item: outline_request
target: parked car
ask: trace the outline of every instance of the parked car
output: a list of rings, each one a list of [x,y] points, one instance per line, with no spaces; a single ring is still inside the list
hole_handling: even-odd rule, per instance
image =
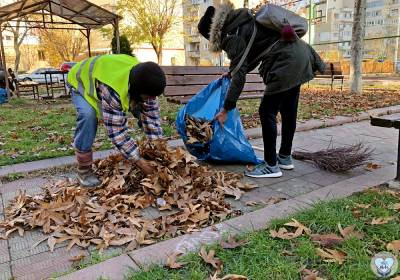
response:
[[[18,76],[18,80],[21,81],[33,81],[39,83],[45,83],[46,81],[45,74],[43,74],[47,71],[59,71],[58,69],[54,68],[39,68],[28,74],[22,74]],[[52,74],[52,83],[61,82],[65,79],[63,74]],[[49,84],[50,80],[50,76],[48,75],[47,75],[47,81]]]
[[[60,66],[60,70],[64,72],[69,72],[70,69],[76,64],[78,63],[76,62],[65,62]]]

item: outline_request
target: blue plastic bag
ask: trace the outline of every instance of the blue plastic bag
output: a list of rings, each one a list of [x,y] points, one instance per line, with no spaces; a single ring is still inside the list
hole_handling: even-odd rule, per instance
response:
[[[7,101],[7,92],[4,88],[0,88],[0,104],[6,103]]]
[[[227,120],[222,128],[218,121],[213,121],[213,139],[208,143],[187,144],[188,138],[186,134],[186,127],[185,118],[186,114],[195,118],[209,121],[213,120],[215,116],[223,106],[226,95],[229,88],[230,82],[229,78],[224,78],[214,81],[195,96],[178,112],[176,123],[177,130],[183,140],[188,151],[200,160],[239,163],[248,163],[257,164],[261,162],[257,157],[252,147],[246,138],[238,110],[236,109],[229,111]]]

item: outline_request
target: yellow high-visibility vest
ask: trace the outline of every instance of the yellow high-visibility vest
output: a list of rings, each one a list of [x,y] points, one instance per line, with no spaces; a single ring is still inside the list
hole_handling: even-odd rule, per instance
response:
[[[116,54],[114,55],[103,55],[89,58],[79,63],[72,67],[68,74],[68,83],[80,93],[96,111],[97,118],[101,118],[99,105],[100,101],[96,91],[96,80],[107,85],[117,92],[120,98],[122,106],[124,112],[128,112],[129,108],[129,78],[131,69],[139,63],[138,58],[122,54]]]

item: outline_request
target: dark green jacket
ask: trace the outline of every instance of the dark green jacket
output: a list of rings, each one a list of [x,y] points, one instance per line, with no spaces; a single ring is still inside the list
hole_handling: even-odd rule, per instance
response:
[[[261,62],[260,73],[266,85],[265,94],[276,94],[287,90],[307,82],[315,77],[314,73],[317,71],[324,72],[324,64],[320,57],[308,44],[301,40],[292,43],[280,42],[275,45],[270,53],[257,61],[253,60],[257,57],[266,49],[276,42],[280,40],[280,33],[262,26],[255,22],[253,17],[249,14],[248,9],[234,9],[232,5],[228,3],[218,8],[215,14],[210,33],[210,46],[213,51],[219,51],[224,50],[231,61],[230,66],[230,72],[234,69],[239,62],[245,50],[253,31],[254,25],[257,24],[257,34],[254,42],[246,59],[236,74],[232,76],[232,81],[224,106],[227,111],[235,108],[246,81],[246,74],[255,69]]]

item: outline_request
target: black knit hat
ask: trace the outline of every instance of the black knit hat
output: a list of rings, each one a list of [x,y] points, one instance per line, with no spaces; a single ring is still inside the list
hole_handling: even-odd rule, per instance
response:
[[[206,11],[202,18],[200,20],[198,26],[199,33],[203,36],[208,40],[209,40],[210,36],[210,30],[212,22],[212,18],[213,18],[215,12],[215,8],[213,6],[209,6]]]
[[[131,70],[129,79],[130,85],[129,93],[131,97],[135,100],[140,100],[140,95],[144,94],[151,96],[157,96],[162,95],[164,91],[166,86],[166,78],[164,72],[159,65],[153,62],[144,62],[137,65]]]

